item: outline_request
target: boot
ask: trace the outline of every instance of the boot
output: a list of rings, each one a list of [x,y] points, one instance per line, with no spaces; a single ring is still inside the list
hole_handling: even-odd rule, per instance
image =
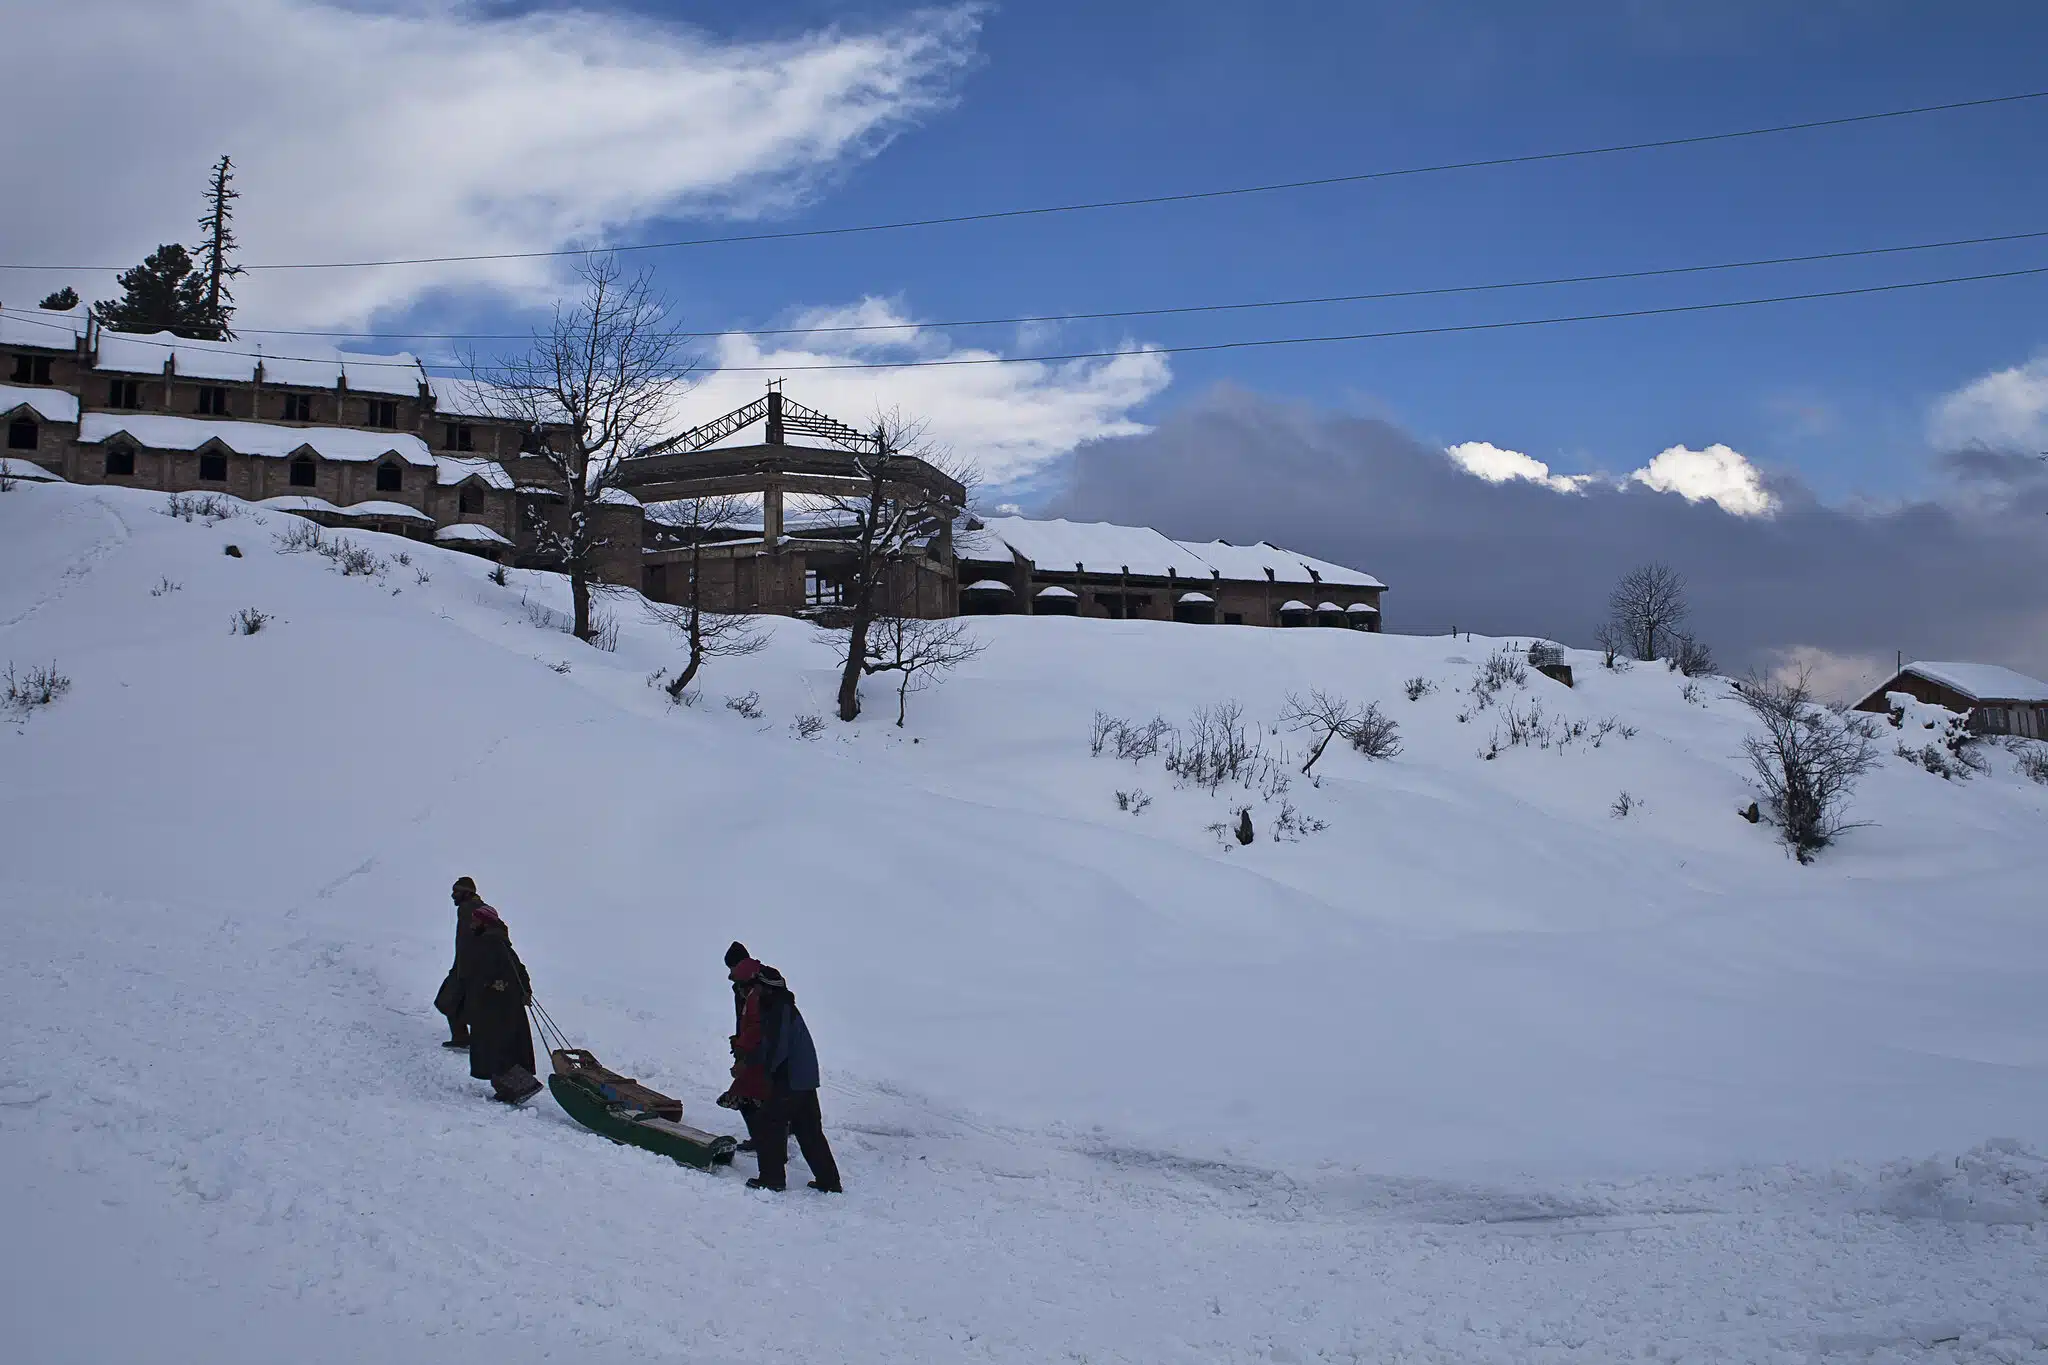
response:
[[[746,1179],[745,1186],[749,1189],[757,1189],[775,1192],[784,1192],[785,1186],[781,1184],[770,1184],[757,1177]]]
[[[828,1185],[814,1179],[808,1182],[808,1188],[823,1193],[831,1193],[836,1194],[843,1193],[842,1187],[837,1184]]]

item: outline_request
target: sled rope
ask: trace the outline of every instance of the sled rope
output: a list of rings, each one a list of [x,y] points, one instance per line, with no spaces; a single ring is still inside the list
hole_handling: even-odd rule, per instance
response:
[[[568,1049],[571,1045],[564,1033],[537,1000],[530,1000],[528,1005],[536,1024],[549,1051]]]

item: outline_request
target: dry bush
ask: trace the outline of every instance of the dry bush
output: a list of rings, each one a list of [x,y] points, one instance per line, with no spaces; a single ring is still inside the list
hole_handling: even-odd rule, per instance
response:
[[[1404,692],[1409,700],[1415,701],[1436,690],[1436,684],[1421,675],[1408,678],[1403,685]]]
[[[251,636],[261,632],[269,622],[276,618],[272,615],[251,607],[242,609],[231,620],[231,633],[247,636]]]
[[[824,716],[814,714],[798,715],[792,722],[791,729],[799,739],[807,741],[814,739],[824,732],[828,724]]]
[[[1398,723],[1382,713],[1376,702],[1368,705],[1351,728],[1348,737],[1353,749],[1371,760],[1392,759],[1402,751]]]
[[[53,661],[50,665],[34,667],[20,674],[11,662],[0,682],[0,709],[23,717],[36,708],[50,705],[70,690],[72,683],[68,676],[61,674]]]
[[[764,714],[760,706],[760,696],[758,691],[750,691],[740,696],[729,696],[725,698],[725,707],[746,719],[753,720],[761,719]]]
[[[1743,741],[1766,805],[1779,823],[1784,840],[1801,863],[1808,863],[1847,827],[1843,817],[1856,781],[1877,762],[1870,729],[1815,702],[1809,675],[1803,670],[1790,681],[1753,675],[1737,693],[1761,725],[1762,731]]]

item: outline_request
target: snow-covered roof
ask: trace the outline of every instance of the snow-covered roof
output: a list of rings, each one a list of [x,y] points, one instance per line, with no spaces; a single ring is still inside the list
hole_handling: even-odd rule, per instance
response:
[[[90,305],[82,304],[71,310],[47,310],[33,307],[15,306],[0,308],[0,345],[70,351],[75,349],[77,339],[85,333]]]
[[[1014,592],[1014,588],[1010,584],[994,579],[981,579],[967,585],[964,590],[969,592],[988,591]]]
[[[367,518],[380,517],[432,521],[431,516],[406,504],[387,500],[371,500],[357,503],[341,509],[341,515],[354,518]]]
[[[1316,610],[1319,612],[1335,613],[1344,610],[1333,602],[1327,601],[1323,601],[1318,604]]]
[[[344,515],[343,509],[327,500],[309,495],[280,495],[258,501],[258,506],[286,512],[305,512]]]
[[[480,479],[491,488],[509,490],[513,488],[514,482],[510,475],[500,464],[493,460],[443,455],[435,455],[434,460],[436,467],[436,483],[442,486],[453,486],[474,478]]]
[[[986,518],[980,535],[1032,562],[1038,569],[1055,572],[1072,571],[1078,564],[1083,572],[1098,574],[1129,574],[1159,577],[1173,575],[1203,579],[1211,578],[1210,565],[1152,528],[1013,517]],[[973,559],[973,554],[957,548],[956,552]],[[1007,560],[1008,554],[993,556]]]
[[[211,420],[163,414],[86,412],[80,419],[80,442],[97,444],[123,432],[143,447],[170,450],[194,450],[216,439],[238,454],[283,457],[308,447],[325,459],[368,463],[392,454],[411,465],[433,468],[437,463],[424,441],[412,434],[343,428],[291,427],[233,420]]]
[[[1077,594],[1067,588],[1056,585],[1051,585],[1040,590],[1035,596],[1042,598],[1076,598]]]
[[[1296,584],[1318,583],[1326,586],[1380,588],[1386,586],[1369,574],[1264,542],[1243,546],[1214,541],[1205,543],[1177,542],[1183,548],[1197,555],[1224,578],[1248,581],[1266,581],[1268,568],[1273,571],[1271,581]]]
[[[1180,594],[1177,600],[1182,603],[1204,604],[1213,603],[1214,598],[1207,594],[1196,591],[1191,591]]]
[[[1916,662],[1906,666],[1905,671],[1951,688],[1975,701],[2005,701],[2035,703],[2048,703],[2048,683],[1997,665],[1961,662]]]
[[[352,391],[392,395],[415,396],[424,373],[417,358],[409,353],[365,354],[344,351],[309,338],[292,338],[279,355],[265,354],[263,344],[246,340],[212,341],[183,338],[169,332],[146,334],[101,329],[97,335],[96,371],[161,375],[167,358],[175,358],[175,372],[179,377],[250,381],[260,362],[265,383],[332,389],[345,376]]]
[[[625,488],[607,487],[599,491],[595,500],[601,505],[641,506],[641,500]]]
[[[0,475],[29,482],[67,482],[63,478],[28,460],[10,457],[0,457]]]
[[[1378,614],[1378,608],[1363,602],[1351,603],[1346,609],[1347,612],[1357,614]]]
[[[1290,600],[1283,603],[1279,609],[1282,612],[1307,612],[1311,609],[1308,604],[1299,600]]]
[[[483,381],[461,376],[429,375],[428,380],[437,415],[448,417],[468,417],[517,423],[523,420],[520,414],[528,407],[526,401]],[[549,401],[543,404],[538,415],[541,421],[564,421],[567,415]]]
[[[0,414],[6,413],[26,404],[47,422],[75,423],[79,416],[79,404],[75,395],[60,389],[0,384]]]
[[[472,523],[461,523],[443,527],[436,531],[434,540],[447,543],[472,543],[510,546],[512,542],[502,535],[488,527]]]

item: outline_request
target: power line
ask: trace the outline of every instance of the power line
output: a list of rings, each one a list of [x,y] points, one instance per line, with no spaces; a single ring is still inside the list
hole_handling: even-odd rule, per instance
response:
[[[2048,229],[1913,244],[1833,251],[1735,261],[1502,282],[1269,300],[939,321],[670,332],[661,335],[674,339],[826,335],[1158,317],[1443,296],[1590,283],[1656,278],[1782,265],[1864,258],[1977,245],[2033,240],[2048,236]],[[242,328],[239,334],[254,335],[409,341],[529,341],[531,333],[358,332],[335,330]]]
[[[2048,98],[2048,90],[2043,90],[1737,130],[1540,153],[1510,155],[1200,191],[1067,203],[844,226],[737,234],[601,247],[340,261],[258,263],[242,267],[248,271],[382,268],[396,266],[564,258],[739,243],[821,238],[1112,209],[1184,203],[1459,171],[1572,160],[1639,151],[1684,147],[1868,123]],[[119,266],[0,263],[0,269],[102,271],[123,269]]]
[[[792,366],[717,366],[717,373],[796,373],[816,371],[876,370],[1058,362],[1154,354],[1167,355],[1515,329],[1560,324],[1686,314],[1885,293],[2048,274],[2048,265],[1913,281],[1700,303],[1478,323],[1457,324],[1348,333],[1017,356],[995,356],[899,361],[845,362]],[[455,369],[449,362],[355,360],[347,352],[320,358],[287,356],[258,352],[209,349],[206,353],[280,362],[353,365],[366,368]],[[124,336],[129,343],[175,350],[179,343]],[[16,316],[18,321],[70,332],[69,326]]]

